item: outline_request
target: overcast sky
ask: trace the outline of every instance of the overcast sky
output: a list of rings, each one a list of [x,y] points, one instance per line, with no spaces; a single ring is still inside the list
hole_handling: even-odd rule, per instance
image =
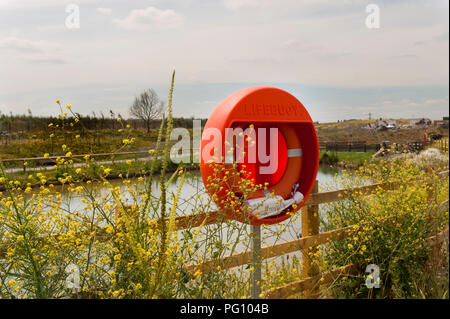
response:
[[[54,101],[60,99],[81,113],[109,113],[110,108],[126,117],[134,96],[147,88],[154,88],[162,99],[166,99],[172,69],[177,71],[173,110],[177,116],[207,117],[219,102],[234,91],[251,85],[267,85],[280,87],[295,95],[306,106],[314,120],[323,122],[354,118],[367,118],[370,111],[373,117],[428,117],[436,120],[448,114],[449,21],[447,0],[370,0],[141,0],[73,0],[0,0],[0,113],[26,113],[28,108],[36,115],[56,114],[58,110]],[[371,2],[380,7],[380,28],[370,29],[366,27],[366,7]],[[66,6],[71,3],[78,5],[80,12],[80,28],[66,28]]]

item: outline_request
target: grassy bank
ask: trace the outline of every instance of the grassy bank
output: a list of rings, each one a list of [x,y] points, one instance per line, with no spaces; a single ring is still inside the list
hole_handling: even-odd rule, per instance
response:
[[[124,148],[124,151],[136,151],[142,148],[149,148],[155,143],[157,132],[153,129],[149,135],[139,130],[127,130],[103,130],[86,132],[82,135],[77,131],[63,131],[39,132],[31,135],[27,135],[23,138],[9,141],[0,145],[0,159],[39,157],[46,153],[53,154],[62,154],[63,145],[70,145],[71,151],[75,154],[85,154],[106,153],[113,152],[117,149],[123,146],[122,139],[129,139],[129,136],[134,137],[134,143]]]
[[[359,167],[370,161],[372,159],[372,155],[376,152],[372,151],[366,152],[320,152],[320,164],[327,165],[335,165],[340,164],[347,165],[351,167]]]
[[[153,161],[139,161],[129,160],[128,162],[101,165],[94,162],[89,163],[81,167],[75,167],[71,165],[56,168],[52,170],[30,171],[20,171],[4,175],[25,187],[39,187],[43,185],[59,185],[69,183],[75,183],[98,180],[105,170],[109,172],[105,179],[115,179],[139,177],[149,175]],[[169,161],[166,170],[170,172],[176,171],[179,165]],[[162,160],[154,160],[154,171],[161,170],[163,162]],[[183,164],[183,167],[190,170],[199,168],[198,164]],[[0,184],[0,191],[5,191],[5,186]]]

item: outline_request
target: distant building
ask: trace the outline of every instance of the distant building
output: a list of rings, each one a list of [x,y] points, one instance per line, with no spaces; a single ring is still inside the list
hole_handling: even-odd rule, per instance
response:
[[[442,118],[444,119],[442,120],[437,120],[433,121],[434,126],[435,125],[439,125],[440,127],[447,128],[449,127],[449,117],[447,116]]]
[[[378,125],[376,124],[378,123],[368,123],[366,127],[368,129],[372,129],[370,130],[375,129],[376,129]]]
[[[418,120],[417,119],[415,120],[411,120],[410,123],[411,126],[424,125],[429,125],[431,124],[431,120],[423,118]]]
[[[392,120],[381,120],[376,124],[376,128],[379,130],[383,130],[382,131],[386,130],[395,129],[397,128],[397,124],[396,121]]]
[[[389,129],[394,129],[398,126],[397,125],[396,121],[392,120],[387,120],[389,121],[385,121],[387,122],[387,126],[385,126]]]

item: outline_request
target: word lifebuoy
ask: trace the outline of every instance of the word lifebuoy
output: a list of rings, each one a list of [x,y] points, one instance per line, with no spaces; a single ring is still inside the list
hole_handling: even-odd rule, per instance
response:
[[[306,201],[311,191],[317,174],[319,154],[318,141],[313,122],[305,108],[294,96],[280,89],[268,87],[251,87],[234,93],[219,104],[206,123],[202,137],[201,146],[201,173],[206,190],[214,200],[217,206],[221,209],[230,217],[240,221],[257,225],[278,223],[288,218],[303,205]],[[240,174],[240,169],[247,168],[246,161],[239,166],[226,160],[227,154],[223,153],[227,142],[226,133],[229,128],[235,128],[246,129],[255,124],[259,129],[264,128],[277,129],[282,142],[277,148],[276,161],[281,163],[277,170],[271,174],[262,187],[253,191],[242,198],[239,192],[239,186],[244,183],[243,179],[247,179],[248,175]],[[258,179],[257,169],[261,169],[261,164],[253,163],[251,168],[253,180]],[[260,207],[273,211],[269,216],[262,215]],[[246,205],[252,209],[242,209]],[[232,175],[234,180],[229,181]]]

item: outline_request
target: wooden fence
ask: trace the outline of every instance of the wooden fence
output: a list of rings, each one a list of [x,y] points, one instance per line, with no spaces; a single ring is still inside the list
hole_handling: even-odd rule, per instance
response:
[[[262,260],[298,251],[302,251],[303,266],[302,271],[302,279],[271,290],[263,292],[265,298],[286,298],[303,292],[308,291],[308,297],[317,297],[319,284],[325,284],[331,282],[340,274],[353,274],[359,272],[360,268],[357,264],[348,265],[326,273],[320,273],[316,264],[310,257],[311,251],[317,250],[321,245],[351,237],[356,231],[353,225],[330,231],[319,233],[319,205],[344,200],[350,198],[367,196],[383,190],[397,190],[401,183],[379,183],[370,185],[319,193],[317,180],[313,191],[302,209],[301,219],[302,231],[302,238],[266,247],[259,249],[258,254]],[[206,261],[200,264],[189,265],[185,268],[190,272],[200,271],[204,274],[217,270],[217,264],[223,269],[228,269],[255,262],[252,251],[247,251],[223,258],[219,262],[215,260]],[[178,217],[176,223],[178,229],[207,225],[223,221],[223,217],[219,216],[217,212],[211,212],[188,216]],[[448,238],[448,228],[444,231],[429,238],[429,245],[435,245],[442,243],[444,238]],[[447,209],[449,201],[447,200],[440,204],[440,209]],[[433,187],[433,181],[423,181],[424,186]],[[440,178],[448,177],[449,171],[439,173]]]
[[[321,149],[322,149],[327,152],[329,151],[336,152],[366,152],[369,150],[377,150],[381,147],[377,144],[370,145],[363,141],[343,141],[341,142],[326,142],[320,145]]]
[[[294,252],[301,251],[303,256],[302,279],[262,293],[265,298],[285,298],[307,292],[306,297],[317,297],[319,284],[325,284],[333,281],[338,275],[359,273],[360,269],[358,264],[347,265],[325,273],[321,273],[310,256],[310,252],[319,248],[319,246],[350,237],[356,232],[354,225],[321,233],[319,231],[319,205],[354,198],[367,196],[383,190],[386,191],[398,189],[401,184],[394,182],[380,183],[326,192],[318,192],[318,182],[316,181],[313,191],[302,209],[301,219],[302,229],[302,237],[294,240],[257,249],[260,260],[255,260],[254,251],[247,251],[231,255],[218,260],[208,260],[198,264],[186,265],[186,270],[191,273],[200,271],[204,274],[216,271],[219,264],[222,270],[257,262],[261,263],[262,260]],[[180,230],[219,223],[226,221],[227,217],[217,211],[212,211],[196,214],[176,217],[175,221],[176,229]],[[449,231],[448,228],[442,232],[437,233],[427,241],[430,246],[441,244],[448,237]],[[97,239],[101,241],[110,240],[110,236],[102,229],[96,233]],[[429,189],[429,195],[433,194],[433,180],[419,180]],[[8,244],[4,243],[0,245],[0,258],[4,258]],[[448,209],[449,200],[446,200],[440,204],[438,209]],[[449,171],[445,171],[438,174],[439,179],[449,177]]]
[[[368,144],[364,141],[341,141],[339,142],[326,142],[320,144],[320,150],[328,152],[366,152],[371,150],[376,151],[380,150],[381,146],[380,144]],[[431,142],[417,141],[412,141],[401,145],[397,143],[395,146],[397,151],[402,150],[406,150],[412,152],[419,152],[425,149],[426,146],[431,144]],[[438,141],[438,148],[444,151],[448,151],[448,140],[442,139]],[[390,149],[392,142],[387,142],[383,143]]]
[[[449,152],[449,138],[444,138],[437,140],[435,146],[437,143],[437,148],[443,152]]]

